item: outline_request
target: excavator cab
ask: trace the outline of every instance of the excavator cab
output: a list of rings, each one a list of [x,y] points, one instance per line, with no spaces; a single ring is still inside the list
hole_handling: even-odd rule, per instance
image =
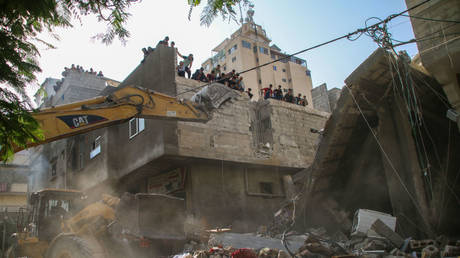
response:
[[[29,236],[36,237],[41,240],[46,241],[52,240],[55,236],[61,232],[61,225],[62,221],[71,217],[83,208],[82,201],[84,197],[83,193],[76,190],[54,189],[45,189],[38,192],[32,193],[30,199],[30,204],[31,208],[27,225],[24,225],[28,228]]]
[[[84,196],[82,192],[74,190],[58,189],[45,189],[30,194],[28,212],[27,216],[22,215],[17,222],[17,233],[12,235],[14,244],[10,246],[5,254],[6,258],[21,257],[42,258],[48,247],[51,240],[63,231],[61,229],[61,224],[63,220],[75,214],[84,207],[83,202]]]

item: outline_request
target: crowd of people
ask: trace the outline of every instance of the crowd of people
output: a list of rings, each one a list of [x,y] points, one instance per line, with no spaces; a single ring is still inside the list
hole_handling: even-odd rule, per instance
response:
[[[269,87],[264,88],[260,91],[265,100],[266,99],[272,98],[278,100],[296,104],[298,105],[307,106],[308,102],[305,95],[304,94],[302,98],[302,94],[300,93],[296,96],[295,97],[292,89],[288,89],[287,94],[283,94],[283,90],[281,85],[279,85],[277,89],[273,89],[273,85],[271,84],[270,83]]]
[[[243,92],[245,89],[243,81],[243,77],[241,76],[234,70],[228,73],[223,73],[220,68],[220,64],[209,72],[206,76],[203,68],[197,69],[191,78],[198,81],[207,82],[218,82],[223,84],[233,89]]]
[[[93,74],[97,76],[103,77],[104,76],[102,72],[102,71],[97,72],[92,68],[88,69],[90,70],[85,70],[82,66],[78,65],[72,64],[70,68],[66,67],[65,67],[63,72],[62,75],[65,76],[66,76],[68,71],[77,71],[82,73],[86,73]]]
[[[203,82],[218,82],[236,90],[247,93],[247,94],[251,100],[253,96],[251,88],[245,89],[242,76],[241,76],[233,70],[228,73],[223,73],[219,64],[207,74],[204,73],[204,68],[196,69],[192,76],[191,70],[194,58],[193,54],[185,55],[180,54],[173,41],[169,44],[169,38],[167,35],[163,40],[159,41],[158,45],[162,45],[174,48],[177,55],[180,58],[179,65],[176,58],[176,70],[178,76],[183,77],[187,74],[187,78]],[[285,95],[280,84],[277,89],[273,89],[273,85],[271,83],[268,87],[264,88],[260,91],[265,100],[266,99],[271,98],[296,104],[298,105],[307,106],[308,102],[305,95],[299,94],[295,97],[292,89],[288,89]],[[144,58],[143,62],[148,55],[156,49],[149,47],[147,48],[143,48]]]

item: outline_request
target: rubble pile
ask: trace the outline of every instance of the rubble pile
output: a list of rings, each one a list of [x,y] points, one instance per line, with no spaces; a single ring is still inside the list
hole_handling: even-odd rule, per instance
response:
[[[358,210],[349,237],[339,230],[329,235],[324,228],[309,228],[306,233],[300,234],[293,231],[280,233],[284,223],[278,223],[277,227],[270,227],[261,226],[257,233],[232,233],[227,231],[213,231],[209,234],[206,244],[192,241],[186,246],[183,254],[174,256],[174,258],[253,258],[260,257],[275,258],[294,257],[298,258],[331,257],[341,258],[350,257],[409,257],[413,258],[450,257],[460,257],[460,240],[452,241],[445,237],[438,237],[437,239],[417,240],[410,238],[405,239],[395,232],[396,218],[386,214],[368,210]]]
[[[298,242],[299,237],[296,233],[297,239],[293,241],[288,240],[293,236],[286,236],[285,246],[289,248],[287,251],[284,247],[278,248],[283,244],[281,239],[271,238],[266,238],[267,242],[274,241],[263,249],[258,246],[257,240],[253,242],[246,242],[247,248],[241,248],[234,247],[228,237],[226,237],[229,233],[220,233],[220,239],[226,239],[226,245],[219,245],[213,246],[216,240],[212,233],[207,249],[193,250],[189,250],[183,254],[172,256],[175,258],[255,258],[257,257],[276,258],[294,257],[303,258],[328,257],[344,258],[347,257],[409,257],[413,258],[420,257],[424,258],[437,257],[456,257],[460,256],[460,241],[451,241],[444,238],[439,238],[435,240],[419,240],[405,239],[400,246],[395,245],[392,241],[386,238],[364,237],[353,237],[345,239],[340,240],[336,240],[334,236],[329,236],[324,233],[316,234],[326,230],[318,229],[311,229],[316,233],[307,233],[302,235],[305,239],[302,246],[296,249],[292,242]],[[243,241],[247,240],[249,235],[253,237],[259,237],[254,234],[243,234],[231,233],[233,237],[240,236]],[[240,242],[234,240],[235,246],[242,246]],[[280,244],[272,244],[276,242]]]

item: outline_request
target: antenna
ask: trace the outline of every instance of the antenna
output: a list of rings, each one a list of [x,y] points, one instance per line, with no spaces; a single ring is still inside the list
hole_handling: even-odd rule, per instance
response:
[[[243,18],[241,4],[239,1],[238,3],[240,11],[240,23],[243,24]]]
[[[255,12],[253,8],[254,8],[254,4],[251,4],[250,3],[249,8],[247,12],[247,16],[246,21],[250,23],[254,23],[254,18],[253,20],[254,12]]]

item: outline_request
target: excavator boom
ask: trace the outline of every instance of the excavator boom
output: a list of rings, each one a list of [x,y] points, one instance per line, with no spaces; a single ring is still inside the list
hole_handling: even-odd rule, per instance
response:
[[[207,122],[209,119],[209,115],[201,109],[197,109],[197,104],[186,100],[179,100],[175,98],[140,87],[130,86],[119,89],[108,96],[104,96],[82,101],[50,108],[44,109],[32,115],[41,125],[45,139],[41,142],[28,145],[28,147],[46,143],[67,137],[116,124],[122,123],[134,117],[146,118],[165,119],[181,121]]]

